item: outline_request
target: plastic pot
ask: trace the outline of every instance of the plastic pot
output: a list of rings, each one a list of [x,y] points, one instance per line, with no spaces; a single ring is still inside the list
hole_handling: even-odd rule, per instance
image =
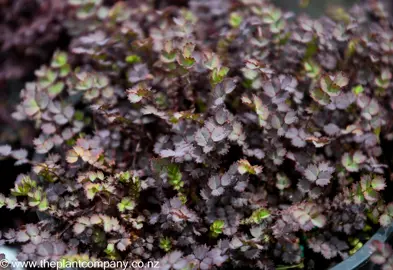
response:
[[[373,240],[377,240],[386,244],[388,241],[393,239],[393,223],[388,227],[384,228],[380,228],[355,254],[349,257],[345,260],[329,269],[332,270],[356,270],[364,268],[369,270],[374,268],[375,265],[367,265],[372,254],[372,250],[371,248]],[[39,212],[36,212],[40,220],[47,219],[51,217],[47,215]],[[72,268],[71,270],[77,270]],[[254,268],[249,268],[252,269]]]
[[[369,261],[370,257],[372,253],[371,244],[372,246],[372,241],[377,240],[381,242],[387,243],[393,236],[393,223],[388,227],[384,228],[380,228],[363,246],[363,247],[354,254],[342,262],[336,265],[329,270],[350,270],[361,269],[361,267],[366,266]],[[373,269],[371,267],[366,269]]]

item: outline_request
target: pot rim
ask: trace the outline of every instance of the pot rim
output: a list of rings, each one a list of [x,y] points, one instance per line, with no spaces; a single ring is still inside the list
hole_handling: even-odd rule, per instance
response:
[[[348,270],[357,269],[368,261],[373,252],[371,248],[373,240],[377,240],[385,243],[393,234],[393,222],[387,227],[381,227],[357,252],[340,263],[329,269],[332,270]]]

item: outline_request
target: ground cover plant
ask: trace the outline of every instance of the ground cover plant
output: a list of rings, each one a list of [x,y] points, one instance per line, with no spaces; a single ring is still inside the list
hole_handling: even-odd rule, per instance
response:
[[[15,166],[30,165],[31,171],[18,176],[10,193],[0,195],[0,206],[13,211],[17,209],[38,214],[41,221],[3,230],[0,240],[3,245],[21,245],[19,260],[98,260],[159,261],[159,269],[205,269],[247,267],[265,269],[326,268],[354,254],[380,226],[389,226],[393,220],[391,193],[393,102],[392,96],[393,24],[382,2],[368,1],[349,10],[338,9],[329,16],[313,19],[280,10],[268,1],[240,0],[189,1],[187,6],[160,5],[153,1],[133,1],[67,0],[61,8],[62,26],[70,37],[69,46],[55,51],[50,61],[35,71],[35,81],[26,83],[12,118],[35,127],[34,149],[20,149],[4,144],[0,147],[0,157],[15,160]]]

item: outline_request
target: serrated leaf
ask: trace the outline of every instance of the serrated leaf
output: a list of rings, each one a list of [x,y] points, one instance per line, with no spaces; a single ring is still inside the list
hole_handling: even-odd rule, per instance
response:
[[[212,70],[211,77],[213,86],[223,81],[225,77],[229,71],[229,69],[228,67],[222,66],[223,67],[218,67]]]
[[[130,239],[126,238],[123,238],[123,239],[119,241],[116,245],[116,248],[120,251],[125,251],[127,248],[131,243]]]
[[[123,212],[127,210],[132,211],[135,207],[135,202],[129,197],[124,197],[126,198],[122,198],[121,202],[117,204],[117,205],[119,212]]]
[[[236,85],[233,79],[224,79],[224,81],[216,85],[213,90],[214,105],[218,106],[219,105],[223,104],[225,99],[226,95],[229,94],[235,89]]]
[[[313,164],[310,164],[305,171],[304,174],[307,179],[312,182],[316,181],[318,178],[319,171],[317,166]]]
[[[380,191],[384,189],[385,189],[386,185],[385,183],[385,179],[384,178],[380,176],[376,176],[376,178],[375,176],[371,182],[371,185],[374,190]]]
[[[231,132],[230,130],[225,128],[221,126],[217,126],[219,127],[215,127],[211,135],[211,139],[215,142],[219,142],[225,139]]]
[[[342,157],[341,161],[343,166],[350,172],[355,172],[359,171],[359,167],[358,165],[349,154],[350,153],[345,153]]]
[[[213,53],[209,54],[205,54],[206,60],[204,63],[205,67],[211,70],[215,69],[216,68],[220,65],[220,61],[217,55]]]
[[[329,184],[330,182],[331,177],[331,173],[329,172],[323,171],[318,175],[318,179],[316,180],[316,184],[319,186],[325,186]]]
[[[223,194],[224,193],[224,189],[223,187],[219,187],[216,189],[212,190],[211,194],[214,196],[219,196]]]
[[[367,190],[364,192],[364,196],[366,200],[372,203],[376,202],[377,201],[378,201],[379,196],[377,192],[375,190],[371,189],[369,190]]]
[[[196,62],[194,58],[192,57],[184,57],[184,56],[179,54],[177,57],[177,60],[179,64],[180,65],[185,68],[191,68],[195,63]]]
[[[241,174],[249,173],[250,174],[254,174],[254,175],[258,174],[262,172],[262,167],[260,166],[253,166],[250,164],[248,160],[243,159],[238,161],[238,172]]]
[[[340,87],[341,88],[342,88],[348,85],[349,81],[349,79],[343,72],[339,72],[335,75],[334,79],[334,83]]]
[[[390,216],[386,214],[382,214],[379,219],[379,224],[380,222],[381,226],[387,227],[388,226],[393,222],[393,218]]]
[[[27,242],[30,238],[28,234],[24,231],[19,231],[16,235],[16,241],[21,242]]]
[[[312,224],[320,228],[324,227],[326,223],[326,217],[322,215],[319,215],[311,219]]]
[[[199,146],[203,146],[201,147],[207,146],[210,138],[210,134],[208,130],[205,128],[200,128],[195,134],[195,140]]]
[[[133,103],[137,103],[139,102],[146,97],[150,96],[151,94],[151,90],[146,88],[141,85],[137,85],[137,86],[127,90],[127,96],[130,102]]]

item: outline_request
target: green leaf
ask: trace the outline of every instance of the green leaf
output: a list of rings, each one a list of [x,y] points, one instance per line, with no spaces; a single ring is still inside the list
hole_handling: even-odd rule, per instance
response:
[[[27,196],[29,192],[37,186],[37,184],[35,181],[31,180],[31,178],[27,176],[26,176],[22,178],[21,182],[15,185],[15,188],[11,189],[11,194],[14,196]]]
[[[96,75],[98,76],[93,76],[93,79],[94,87],[101,89],[107,87],[109,84],[109,78],[106,76],[100,75]]]
[[[361,186],[358,183],[356,186],[355,184],[354,193],[354,200],[356,204],[361,204],[365,200]]]
[[[185,68],[187,69],[188,68],[192,67],[195,63],[195,59],[191,57],[185,57],[181,55],[178,55],[177,59],[179,64],[180,65]]]
[[[84,72],[83,72],[79,74],[76,74],[78,81],[75,86],[76,91],[77,90],[84,91],[91,89],[93,86],[94,80],[93,76]]]
[[[122,172],[117,175],[117,178],[118,176],[120,182],[127,183],[129,182],[131,176],[129,171],[124,171],[126,172]]]
[[[103,187],[99,184],[89,183],[85,186],[86,191],[86,195],[89,200],[92,200],[98,192],[102,191]]]
[[[29,116],[32,116],[38,112],[39,112],[40,109],[35,99],[31,98],[29,99],[27,99],[23,104],[24,109],[25,113]]]
[[[262,172],[262,167],[260,166],[252,166],[249,162],[248,160],[242,159],[238,161],[238,172],[243,175],[243,174],[247,173],[251,174],[256,175]]]
[[[57,72],[54,71],[50,69],[48,69],[45,74],[44,77],[40,78],[39,83],[41,87],[46,88],[49,86],[56,80],[57,76]]]
[[[186,43],[183,49],[183,57],[187,59],[188,58],[192,58],[192,54],[194,50],[195,46],[195,44],[188,42],[190,43]]]
[[[64,66],[66,63],[67,65],[67,60],[68,58],[67,53],[58,51],[54,54],[51,64],[51,66],[54,68],[58,68]]]
[[[358,251],[363,245],[363,243],[359,242],[355,245],[355,247],[349,251],[349,254],[352,255]]]
[[[182,174],[178,165],[174,164],[170,164],[167,168],[168,180],[168,182],[172,185],[175,190],[179,190],[183,187],[184,183],[182,180]]]
[[[114,260],[116,260],[119,256],[118,252],[116,251],[114,243],[109,243],[104,251],[107,255],[109,259]]]
[[[347,153],[345,153],[342,157],[342,164],[347,170],[347,171],[351,172],[355,172],[359,171],[359,167],[357,163],[354,160],[352,156],[351,156]]]
[[[61,81],[58,82],[52,85],[48,88],[48,92],[50,97],[54,97],[61,93],[63,90],[65,86],[65,84]]]
[[[163,52],[161,56],[161,60],[165,63],[171,63],[175,61],[176,61],[176,57],[177,55],[175,51],[170,51],[172,52]]]
[[[358,85],[352,88],[352,92],[356,95],[357,95],[361,94],[364,90],[363,86],[362,85]]]
[[[6,206],[6,199],[4,195],[0,193],[0,208],[2,208],[5,204]]]
[[[327,94],[319,88],[315,88],[311,93],[311,96],[315,102],[316,101],[319,104],[325,106],[329,104],[330,104],[331,101],[329,95]]]
[[[139,84],[130,89],[127,89],[127,94],[128,98],[131,103],[137,103],[148,97],[152,94],[150,90],[146,86],[142,84]]]
[[[383,69],[380,76],[376,78],[375,77],[375,82],[377,86],[385,89],[389,86],[392,76],[392,75],[389,69]]]
[[[267,125],[266,121],[268,118],[270,113],[268,109],[265,105],[263,105],[262,101],[258,96],[254,95],[253,96],[253,100],[255,108],[255,110],[258,116],[260,126],[263,127]]]
[[[364,193],[364,198],[365,196],[366,200],[372,203],[376,202],[378,200],[379,196],[378,192],[372,189],[368,190],[367,189]]]
[[[48,202],[46,196],[44,196],[42,191],[40,190],[36,190],[33,192],[28,193],[29,201],[29,203],[28,203],[30,207],[35,207],[37,206],[40,211],[44,211],[48,209]]]
[[[222,233],[225,225],[225,222],[222,220],[217,220],[212,223],[210,227],[210,231],[212,232],[212,236],[215,237],[216,237]]]
[[[279,190],[283,190],[289,187],[290,187],[291,183],[290,179],[284,174],[277,173],[276,177],[277,181],[276,182],[276,186]]]
[[[280,18],[280,19],[269,25],[271,26],[269,27],[271,32],[275,34],[277,34],[281,32],[285,27],[286,24],[284,19],[282,18]]]
[[[249,68],[244,68],[242,69],[243,75],[246,79],[247,79],[252,81],[257,78],[259,74],[258,70],[248,69]]]
[[[261,208],[254,211],[249,219],[251,221],[254,223],[258,224],[262,222],[262,220],[266,219],[266,218],[270,217],[271,214],[270,211],[264,208]]]
[[[175,61],[176,59],[177,54],[175,50],[174,50],[172,46],[172,41],[170,40],[168,40],[164,42],[164,49],[162,52],[160,57],[162,62],[167,63],[171,63]]]
[[[38,206],[38,208],[40,211],[44,211],[48,209],[49,208],[48,206],[48,202],[46,197],[44,197],[43,200],[41,200]]]
[[[336,96],[340,94],[341,89],[339,85],[335,84],[335,82],[331,80],[330,76],[323,76],[320,81],[320,85],[322,90],[330,96]]]
[[[135,207],[135,203],[130,197],[126,197],[122,199],[120,203],[117,204],[118,210],[121,212],[123,212],[127,210],[132,211]]]
[[[210,69],[208,70],[213,70],[218,68],[220,64],[220,61],[217,55],[213,53],[206,55],[206,60],[204,64],[206,68]]]
[[[161,238],[159,243],[159,247],[165,251],[165,252],[169,252],[171,250],[172,246],[171,239],[167,237],[163,237],[165,238]]]
[[[243,19],[240,14],[236,12],[233,12],[230,14],[229,23],[233,28],[235,28],[239,27],[243,20]]]
[[[68,64],[65,65],[60,68],[59,76],[63,78],[67,76],[70,73],[71,69],[70,65]]]
[[[309,78],[313,78],[313,79],[318,77],[320,73],[321,69],[320,68],[315,62],[311,61],[306,61],[304,64],[304,66],[306,73]]]
[[[125,59],[126,62],[130,64],[138,63],[142,60],[141,59],[138,55],[133,54],[135,55],[128,55]]]

